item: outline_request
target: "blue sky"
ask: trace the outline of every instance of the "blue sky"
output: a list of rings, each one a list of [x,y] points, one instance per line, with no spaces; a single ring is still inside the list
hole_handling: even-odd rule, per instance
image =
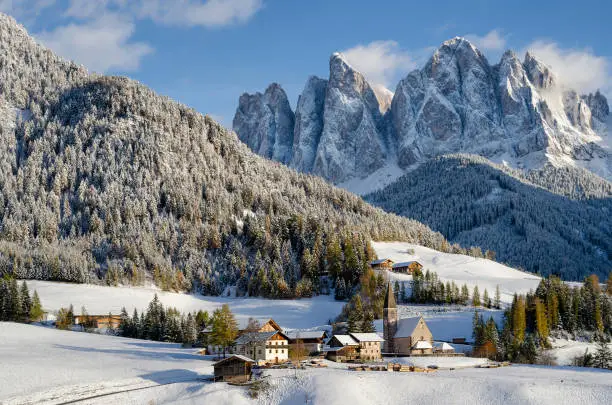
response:
[[[458,36],[467,36],[495,63],[507,48],[520,52],[529,49],[554,68],[566,84],[585,92],[599,88],[611,96],[612,29],[610,25],[611,6],[605,1],[447,1],[438,1],[282,0],[0,0],[0,10],[12,15],[40,41],[60,54],[99,72],[126,75],[142,82],[163,94],[218,118],[224,125],[230,125],[241,92],[263,91],[270,82],[279,82],[287,92],[293,107],[308,75],[328,76],[328,57],[335,51],[344,51],[350,62],[358,68],[374,83],[384,85],[394,90],[398,80],[416,67],[420,67],[443,40]]]

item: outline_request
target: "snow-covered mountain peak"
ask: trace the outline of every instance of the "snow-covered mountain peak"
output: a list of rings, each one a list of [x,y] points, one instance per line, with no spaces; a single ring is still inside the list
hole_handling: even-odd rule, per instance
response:
[[[524,65],[528,75],[533,85],[541,89],[547,89],[551,88],[557,84],[557,79],[551,68],[539,60],[532,54],[528,51],[525,56]]]
[[[294,160],[289,164],[296,169],[318,174],[335,183],[353,184],[355,179],[366,179],[388,165],[405,169],[439,155],[460,152],[476,154],[520,168],[538,167],[549,162],[587,167],[607,179],[612,170],[609,148],[600,146],[609,143],[609,107],[606,99],[600,92],[584,95],[565,87],[552,70],[532,53],[528,52],[521,58],[511,50],[505,52],[498,64],[491,65],[483,53],[465,37],[455,37],[441,44],[422,69],[415,70],[400,81],[394,93],[383,87],[369,83],[361,73],[355,69],[341,52],[332,54],[329,61],[329,80],[309,79],[298,104],[293,146]],[[241,139],[250,137],[237,130]]]

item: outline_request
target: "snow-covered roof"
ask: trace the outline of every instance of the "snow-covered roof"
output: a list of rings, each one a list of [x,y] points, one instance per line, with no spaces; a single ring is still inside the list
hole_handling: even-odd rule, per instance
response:
[[[432,349],[432,346],[430,342],[426,341],[419,341],[412,347],[415,349]]]
[[[417,261],[408,261],[406,262],[399,262],[392,265],[392,269],[393,268],[407,267],[414,263],[421,264]]]
[[[213,364],[213,366],[214,366],[218,365],[235,358],[248,362],[254,363],[255,361],[245,356],[236,354],[221,360]]]
[[[273,331],[269,332],[252,332],[246,333],[237,338],[235,342],[237,345],[250,343],[251,342],[258,342],[267,341],[275,335],[280,333],[285,337],[287,336],[283,333],[278,331]]]
[[[316,331],[305,331],[293,330],[295,331],[290,331],[284,332],[287,336],[288,338],[292,340],[301,339],[317,339],[321,338],[321,339],[325,337],[325,331],[320,330]]]
[[[410,337],[414,331],[422,317],[420,316],[416,316],[418,317],[404,318],[398,320],[397,330],[394,336],[396,338],[401,338]]]
[[[340,343],[344,346],[351,345],[357,345],[358,343],[349,335],[334,335],[333,338],[334,338]]]
[[[439,349],[443,351],[453,351],[455,350],[454,347],[449,344],[445,342],[439,342],[434,344],[434,346],[438,349]]]
[[[379,336],[378,334],[374,333],[350,333],[350,336],[354,338],[357,342],[384,342],[384,339]]]

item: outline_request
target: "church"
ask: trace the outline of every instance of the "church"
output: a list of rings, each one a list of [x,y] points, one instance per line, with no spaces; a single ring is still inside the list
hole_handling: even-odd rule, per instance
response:
[[[398,319],[397,305],[390,281],[387,286],[384,302],[383,317],[384,353],[388,354],[405,355],[422,355],[433,354],[433,336],[425,321],[422,316],[408,318]]]

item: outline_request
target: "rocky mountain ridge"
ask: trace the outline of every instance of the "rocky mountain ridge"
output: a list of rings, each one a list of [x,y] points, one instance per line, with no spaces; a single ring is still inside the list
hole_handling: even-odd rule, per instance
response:
[[[398,85],[389,106],[379,89],[372,85],[337,52],[330,59],[330,80],[310,77],[298,102],[294,127],[284,124],[292,121],[293,112],[286,108],[286,96],[276,83],[270,87],[285,96],[277,98],[282,105],[272,105],[264,112],[254,106],[250,96],[242,95],[234,121],[234,131],[256,152],[272,143],[281,143],[285,151],[291,148],[291,157],[283,162],[298,170],[319,175],[336,184],[355,178],[365,178],[390,163],[406,169],[436,156],[451,153],[473,153],[516,168],[539,168],[551,163],[557,166],[574,165],[584,167],[609,180],[612,176],[612,153],[604,147],[608,137],[606,123],[610,116],[607,100],[600,92],[584,95],[563,87],[552,70],[528,52],[522,62],[514,52],[508,50],[497,65],[491,65],[480,51],[466,39],[458,37],[445,42],[437,49],[424,67],[408,74]],[[266,123],[273,114],[277,118],[276,133],[265,129],[271,126],[266,124],[260,129],[244,124],[252,122]]]

